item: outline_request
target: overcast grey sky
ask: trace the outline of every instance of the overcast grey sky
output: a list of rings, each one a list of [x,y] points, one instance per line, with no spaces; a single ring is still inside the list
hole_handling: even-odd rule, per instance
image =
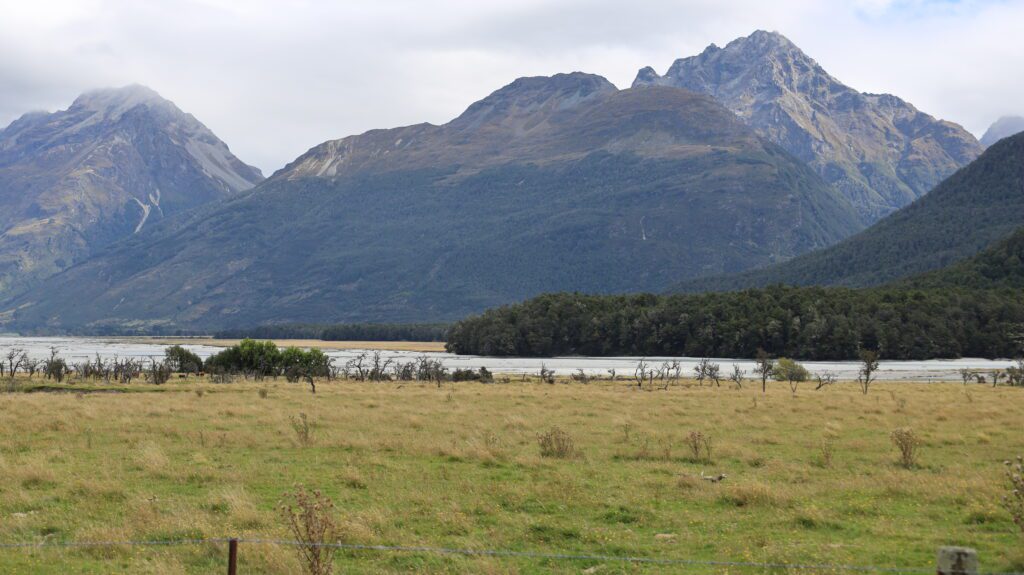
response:
[[[1024,28],[1024,0],[449,0],[318,1],[314,0],[0,0],[0,127],[29,110],[66,108],[78,93],[93,88],[138,83],[147,85],[204,121],[242,159],[270,173],[319,142],[369,130],[421,122],[445,123],[473,102],[518,77],[579,70],[603,75],[624,89],[640,67],[651,65],[662,74],[674,59],[699,53],[708,43],[722,44],[759,28],[782,32],[844,83],[862,91],[895,93],[932,115],[960,123],[978,136],[1000,114],[1024,114],[1024,52],[1019,41]]]

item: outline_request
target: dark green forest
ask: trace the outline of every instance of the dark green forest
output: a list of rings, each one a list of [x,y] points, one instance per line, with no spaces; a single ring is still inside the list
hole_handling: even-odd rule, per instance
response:
[[[524,356],[586,355],[595,356],[628,355],[640,356],[753,357],[760,348],[773,355],[809,360],[856,359],[861,349],[877,351],[882,359],[920,359],[968,357],[1005,358],[1024,354],[1024,227],[1009,236],[976,255],[945,268],[881,287],[861,288],[775,286],[724,293],[602,296],[561,293],[541,296],[516,305],[500,307],[454,324],[448,332],[447,350],[461,354]]]
[[[1024,336],[1024,295],[1017,289],[990,290],[887,288],[862,289],[775,286],[738,292],[691,295],[640,295],[600,296],[564,293],[544,295],[519,304],[501,307],[454,324],[448,334],[447,349],[453,353],[507,356],[560,356],[564,355],[619,356],[754,357],[760,347],[770,354],[806,360],[834,360],[855,359],[861,349],[877,350],[882,359],[917,359],[969,357],[1016,357],[1021,353]]]
[[[989,289],[995,288],[1024,289],[1024,227],[1013,233],[1009,238],[999,242],[976,256],[956,263],[946,268],[907,279],[899,284],[921,288],[955,287]]]

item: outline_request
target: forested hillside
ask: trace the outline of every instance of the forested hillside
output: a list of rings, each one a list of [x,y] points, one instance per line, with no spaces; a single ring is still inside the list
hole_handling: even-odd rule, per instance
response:
[[[860,349],[877,350],[884,359],[916,359],[970,357],[1016,357],[1024,354],[1024,227],[1003,242],[953,266],[882,287],[860,289],[780,286],[723,293],[656,295],[600,296],[573,294],[549,294],[515,305],[497,308],[454,324],[448,332],[447,350],[462,354],[529,356],[579,355],[606,356],[615,355],[717,357],[753,357],[759,348],[773,355],[815,360],[856,358]]]
[[[677,290],[685,292],[733,290],[777,284],[798,285],[831,285],[856,287],[877,285],[944,267],[975,254],[1007,237],[1024,224],[1024,133],[998,141],[976,160],[946,180],[922,198],[865,230],[829,248],[809,253],[783,263],[743,273],[684,282]]]
[[[1024,290],[1024,228],[1020,228],[1009,237],[975,256],[943,269],[907,279],[905,285],[922,288],[1002,288]]]
[[[560,356],[564,355],[621,356],[754,357],[760,348],[772,355],[811,360],[855,359],[860,349],[877,350],[883,359],[917,359],[969,357],[1013,357],[1019,355],[1024,334],[1024,297],[1019,290],[992,290],[875,288],[862,290],[843,288],[806,288],[777,286],[738,292],[659,296],[653,295],[595,296],[575,294],[548,294],[520,304],[498,308],[454,324],[448,334],[447,349],[453,353],[508,356]]]

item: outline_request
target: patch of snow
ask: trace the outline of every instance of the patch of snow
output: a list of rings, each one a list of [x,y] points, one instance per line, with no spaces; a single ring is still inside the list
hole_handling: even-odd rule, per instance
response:
[[[151,210],[151,206],[149,204],[145,204],[136,198],[131,198],[138,204],[143,211],[142,217],[140,221],[134,229],[133,233],[138,233],[143,227],[147,220]]]

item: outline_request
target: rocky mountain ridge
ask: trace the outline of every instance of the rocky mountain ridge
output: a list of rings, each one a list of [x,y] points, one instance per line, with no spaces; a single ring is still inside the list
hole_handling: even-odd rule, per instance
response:
[[[839,82],[783,35],[773,32],[757,31],[747,37],[736,39],[723,48],[711,45],[699,55],[676,60],[663,77],[648,66],[639,72],[632,86],[673,86],[711,95],[763,135],[807,163],[857,208],[867,225],[921,197],[949,175],[978,156],[983,148],[973,136],[957,124],[933,118],[893,95],[861,93]]]
[[[239,161],[222,141],[196,119],[146,87],[135,85],[117,89],[98,90],[81,95],[68,109],[52,113],[35,112],[22,116],[0,132],[0,249],[0,295],[10,295],[35,285],[41,280],[91,256],[113,242],[139,232],[157,220],[250,188],[264,179],[258,170]]]

